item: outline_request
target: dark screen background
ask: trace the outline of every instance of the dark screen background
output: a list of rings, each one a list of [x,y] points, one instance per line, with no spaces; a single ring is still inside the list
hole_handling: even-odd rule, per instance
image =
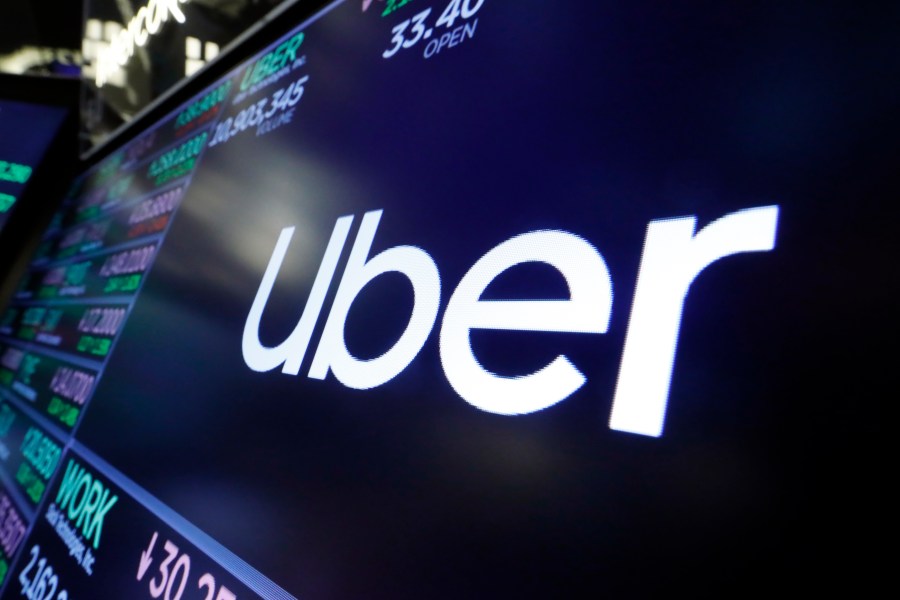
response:
[[[869,545],[886,514],[887,422],[883,386],[891,371],[882,344],[893,340],[892,294],[897,288],[891,205],[900,187],[896,172],[897,17],[817,4],[814,10],[760,2],[749,5],[584,2],[556,4],[485,0],[474,37],[425,60],[421,44],[384,60],[393,26],[430,5],[417,0],[385,19],[348,1],[305,29],[306,89],[291,123],[257,138],[251,129],[207,151],[76,437],[89,448],[290,592],[302,598],[520,597],[622,594],[640,596],[678,590],[711,596],[732,590],[813,589],[848,584],[887,565]],[[557,228],[586,238],[604,255],[613,283],[612,319],[607,335],[475,332],[471,343],[485,368],[504,375],[527,374],[563,353],[586,375],[587,383],[563,403],[530,415],[508,418],[479,411],[454,394],[441,369],[437,339],[446,301],[470,265],[513,234]],[[769,204],[781,205],[775,250],[727,257],[701,273],[686,300],[664,434],[657,439],[610,431],[607,425],[647,222],[695,214],[701,226],[733,210]],[[407,369],[382,387],[360,392],[306,375],[362,214],[384,209],[370,256],[398,244],[426,249],[441,271],[441,310],[427,343]],[[355,215],[354,225],[299,376],[251,372],[240,355],[243,325],[280,230],[292,224],[297,230],[263,317],[261,340],[273,346],[294,330],[335,222],[341,215]],[[395,342],[413,305],[410,285],[397,274],[379,277],[358,296],[346,323],[347,345],[357,357],[377,357]],[[485,293],[494,298],[566,298],[565,282],[553,270],[535,264],[505,273]],[[289,77],[229,109],[231,115],[294,78]]]
[[[67,111],[63,108],[0,99],[0,161],[27,166],[36,171],[62,123]],[[0,193],[11,195],[18,200],[6,211],[0,213],[0,230],[1,232],[23,194],[31,178],[23,184],[17,181],[11,181],[0,178]]]

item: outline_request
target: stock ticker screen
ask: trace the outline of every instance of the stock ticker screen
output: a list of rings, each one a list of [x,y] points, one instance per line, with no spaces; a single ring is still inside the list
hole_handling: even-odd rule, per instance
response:
[[[764,6],[507,2],[494,0],[349,0],[330,3],[84,173],[73,185],[0,321],[0,577],[4,600],[160,599],[657,597],[671,592],[713,596],[735,590],[815,590],[850,581],[881,564],[862,547],[888,507],[871,483],[888,461],[878,380],[889,371],[886,355],[866,351],[860,334],[893,321],[882,291],[896,288],[887,219],[876,218],[897,184],[890,116],[900,95],[872,85],[864,68],[893,44],[888,27],[842,37],[843,15],[823,9],[812,20],[788,7],[775,16]]]
[[[0,231],[2,231],[27,187],[35,169],[42,159],[63,121],[67,112],[66,108],[0,99]]]

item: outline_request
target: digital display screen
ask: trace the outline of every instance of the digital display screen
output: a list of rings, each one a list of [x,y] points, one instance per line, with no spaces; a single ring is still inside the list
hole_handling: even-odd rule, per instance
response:
[[[861,370],[888,373],[887,356],[857,353],[859,329],[890,321],[889,304],[868,284],[887,268],[889,219],[874,218],[898,182],[884,176],[897,152],[884,152],[895,96],[875,93],[848,63],[826,78],[817,53],[796,51],[791,15],[772,17],[766,9],[573,2],[564,7],[488,0],[345,0],[294,26],[86,172],[74,185],[0,320],[0,576],[3,599],[474,598],[712,595],[734,590],[821,589],[827,583],[855,581],[865,557],[846,557],[886,515],[887,499],[860,495],[887,466],[886,418]],[[859,121],[831,118],[833,91],[853,80],[873,135],[862,136]],[[833,22],[809,28],[810,48],[830,47]]]
[[[65,117],[68,109],[29,103],[0,100],[0,232],[4,228],[39,164],[58,131]]]

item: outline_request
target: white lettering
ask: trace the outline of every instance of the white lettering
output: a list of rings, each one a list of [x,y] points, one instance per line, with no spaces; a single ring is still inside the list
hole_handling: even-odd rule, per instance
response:
[[[297,375],[308,346],[313,329],[317,321],[353,219],[352,215],[338,218],[326,249],[325,255],[315,279],[306,305],[297,326],[287,339],[274,348],[262,347],[258,334],[261,318],[294,231],[293,227],[283,229],[276,244],[246,321],[242,341],[242,353],[246,364],[253,370],[259,372],[269,371],[284,362],[283,373]]]
[[[137,10],[134,18],[129,22],[128,29],[132,36],[134,44],[140,47],[145,46],[149,37],[149,33],[141,26],[146,19],[147,7],[143,6]]]
[[[486,371],[474,354],[469,337],[472,329],[606,334],[612,312],[612,281],[603,257],[588,241],[565,231],[533,231],[506,240],[481,257],[464,276],[447,303],[439,338],[440,360],[449,383],[465,401],[485,411],[508,415],[525,414],[551,407],[582,387],[587,378],[562,354],[534,373],[509,378]],[[649,222],[609,425],[611,429],[652,436],[662,433],[683,306],[689,287],[703,269],[719,259],[736,253],[769,251],[774,249],[779,207],[769,206],[743,210],[723,216],[695,234],[696,216],[659,220]],[[365,213],[308,374],[310,378],[323,380],[330,370],[342,384],[355,389],[369,389],[386,383],[403,371],[419,353],[433,328],[440,302],[440,275],[431,255],[416,246],[394,246],[368,259],[382,210]],[[253,371],[268,371],[283,363],[282,373],[298,375],[354,217],[342,216],[337,221],[301,318],[291,335],[275,348],[262,347],[258,335],[261,318],[294,231],[293,227],[282,230],[245,324],[242,343],[243,359]],[[367,283],[388,272],[402,273],[413,285],[414,301],[409,323],[394,345],[379,357],[363,361],[350,354],[345,341],[345,322],[351,306]],[[483,293],[502,272],[528,262],[546,263],[563,275],[569,290],[568,300],[481,300]],[[83,320],[82,325],[88,330],[96,324]]]
[[[149,0],[148,4],[139,8],[129,22],[110,42],[109,46],[102,49],[98,55],[95,82],[98,87],[102,87],[109,79],[112,74],[123,67],[134,54],[135,45],[141,47],[145,46],[150,36],[159,32],[163,24],[168,21],[170,16],[176,21],[182,24],[186,22],[186,17],[179,5],[186,3],[190,0]]]
[[[585,383],[586,377],[563,355],[558,356],[549,364],[533,374],[516,377],[503,377],[489,372],[480,365],[471,348],[470,330],[477,329],[606,333],[612,306],[612,284],[605,262],[595,248],[580,237],[562,231],[538,231],[517,236],[500,244],[478,260],[463,278],[448,302],[440,334],[440,355],[445,374],[452,387],[464,400],[485,411],[509,415],[530,413],[547,408],[571,395]],[[506,270],[525,262],[544,262],[557,269],[567,281],[570,294],[569,300],[491,301],[480,300],[481,295],[494,279]]]
[[[147,15],[144,20],[146,29],[150,35],[158,33],[162,23],[165,19],[166,16],[165,5],[161,3],[165,0],[150,0],[147,6]]]
[[[115,335],[119,327],[124,320],[126,312],[125,308],[91,308],[84,313],[78,325],[78,331],[83,333],[101,335],[111,336]]]
[[[648,226],[609,425],[611,429],[658,437],[662,432],[684,302],[690,285],[705,268],[720,258],[743,252],[771,251],[774,247],[778,212],[777,205],[743,210],[729,214],[709,224],[695,235],[696,217],[689,217],[652,221]]]
[[[437,267],[431,257],[422,249],[411,246],[392,247],[367,260],[368,254],[383,211],[377,210],[365,214],[309,373],[310,378],[324,379],[330,369],[345,386],[357,389],[368,389],[386,383],[400,373],[416,356],[424,344],[436,319],[440,298],[440,280]],[[407,277],[413,287],[414,304],[408,325],[394,346],[379,357],[369,360],[360,360],[351,355],[345,344],[344,325],[351,305],[363,287],[378,276],[388,272],[397,272]]]
[[[143,272],[149,267],[154,255],[156,249],[156,245],[148,245],[136,249],[128,250],[109,256],[101,267],[99,274],[103,277],[109,277],[123,274]]]
[[[182,195],[182,188],[179,187],[157,195],[143,201],[134,208],[131,213],[128,220],[128,224],[132,225],[172,212],[175,208]]]
[[[95,378],[93,375],[67,367],[58,367],[50,383],[50,388],[53,392],[82,406],[86,400],[89,393],[93,386]]]

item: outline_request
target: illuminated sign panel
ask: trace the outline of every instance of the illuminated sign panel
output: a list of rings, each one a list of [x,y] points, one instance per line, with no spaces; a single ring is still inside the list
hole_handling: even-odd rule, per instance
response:
[[[179,5],[190,0],[151,0],[146,6],[141,6],[129,22],[111,42],[109,46],[103,48],[98,54],[95,81],[98,87],[105,85],[111,74],[120,69],[129,61],[134,54],[136,47],[141,47],[146,45],[150,36],[158,34],[162,26],[171,19],[179,23],[185,23],[186,18]]]
[[[888,397],[881,390],[892,355],[873,351],[861,330],[889,337],[891,224],[883,205],[898,194],[893,152],[862,138],[859,120],[834,118],[804,85],[852,89],[865,119],[883,119],[879,140],[898,137],[894,107],[854,74],[830,78],[796,55],[795,20],[761,5],[743,9],[668,5],[577,2],[559,11],[537,4],[471,0],[347,1],[332,3],[307,23],[286,22],[223,77],[173,103],[168,115],[114,149],[76,181],[0,320],[0,518],[10,529],[0,540],[0,595],[5,598],[56,596],[188,599],[649,597],[779,589],[830,590],[837,579],[856,586],[874,573],[869,557],[848,557],[847,548],[867,548],[889,513],[887,495],[862,493],[889,472]],[[840,36],[810,33],[802,43],[828,54]],[[895,32],[869,41],[882,53]],[[841,48],[844,57],[867,56],[860,48]]]

